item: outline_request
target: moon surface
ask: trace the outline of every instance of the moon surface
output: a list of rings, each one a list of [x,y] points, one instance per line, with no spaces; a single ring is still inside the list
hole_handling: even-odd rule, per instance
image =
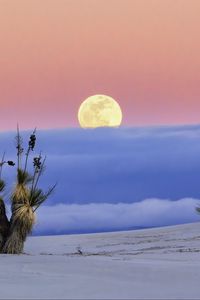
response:
[[[119,127],[122,121],[122,112],[120,107],[118,103],[112,97],[105,95],[94,95],[89,97],[84,101],[82,103],[80,106],[78,113],[78,119],[81,127],[84,128],[110,127]]]

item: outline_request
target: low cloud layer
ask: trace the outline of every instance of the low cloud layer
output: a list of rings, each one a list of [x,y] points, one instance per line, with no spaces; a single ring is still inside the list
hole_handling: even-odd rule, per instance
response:
[[[58,181],[56,192],[39,211],[37,233],[48,233],[83,232],[121,229],[138,227],[158,226],[198,220],[198,216],[194,212],[194,199],[200,199],[200,126],[162,126],[164,127],[132,128],[122,128],[114,129],[102,128],[93,130],[71,129],[38,131],[38,143],[37,150],[47,154],[47,169],[42,180],[41,185],[45,188]],[[9,159],[15,159],[14,132],[0,133],[0,149],[5,150]],[[4,174],[5,178],[10,185],[13,180],[13,170],[6,168]],[[23,132],[24,142],[30,132]],[[161,212],[168,210],[171,212],[166,215]],[[141,214],[145,211],[145,217],[141,218]],[[174,210],[179,204],[179,211]]]
[[[83,205],[71,204],[72,205],[61,204],[54,206],[43,206],[38,212],[38,219],[34,234],[54,234],[77,233],[83,233],[107,231],[124,230],[148,227],[161,226],[193,222],[200,221],[200,216],[196,213],[195,208],[199,205],[200,201],[195,199],[182,199],[177,201],[173,201],[160,199],[149,199],[136,203],[129,204],[125,203],[111,204],[106,203],[98,204],[87,204]]]

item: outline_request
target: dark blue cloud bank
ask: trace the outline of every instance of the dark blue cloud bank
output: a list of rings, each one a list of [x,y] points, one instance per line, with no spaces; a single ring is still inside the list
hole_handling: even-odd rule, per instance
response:
[[[38,149],[47,155],[47,169],[42,181],[42,186],[46,188],[54,182],[58,182],[56,192],[38,211],[38,220],[34,234],[51,234],[91,232],[128,229],[145,227],[160,226],[190,222],[200,221],[200,217],[194,212],[200,198],[200,126],[185,126],[169,127],[130,128],[124,128],[114,129],[104,128],[92,130],[74,129],[38,131]],[[0,133],[0,149],[6,150],[8,158],[14,158],[15,148],[13,140],[15,132]],[[11,182],[11,170],[6,169],[5,174],[6,179]],[[23,132],[24,141],[30,132]]]

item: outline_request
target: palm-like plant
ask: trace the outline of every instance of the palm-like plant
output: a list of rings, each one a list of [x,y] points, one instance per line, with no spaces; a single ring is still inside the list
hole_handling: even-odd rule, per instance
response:
[[[10,222],[10,227],[9,234],[3,249],[4,253],[14,254],[18,254],[22,252],[24,243],[28,234],[29,234],[33,226],[34,222],[34,214],[29,204],[29,196],[30,192],[28,186],[31,181],[31,178],[27,172],[23,172],[20,168],[17,171],[17,182],[12,195],[11,200],[11,208],[12,216]]]
[[[3,200],[4,199],[0,198],[0,251],[1,253],[3,246],[4,248],[5,241],[9,231],[9,223],[8,219],[6,215],[5,205]]]
[[[22,253],[25,241],[27,236],[31,233],[33,226],[35,222],[35,212],[38,208],[50,195],[54,191],[55,185],[46,192],[39,188],[38,187],[39,180],[44,170],[45,166],[45,162],[46,158],[42,158],[41,154],[33,159],[33,175],[30,175],[27,169],[30,153],[34,150],[36,141],[36,130],[34,130],[30,137],[27,151],[25,154],[25,163],[23,168],[22,166],[24,150],[22,146],[22,142],[23,142],[18,129],[16,138],[17,144],[17,181],[13,193],[11,197],[11,208],[12,216],[10,222],[9,230],[7,238],[3,246],[3,252],[10,254],[18,254]]]
[[[0,197],[0,252],[2,252],[3,247],[5,243],[9,230],[10,224],[7,217],[6,212],[5,204],[3,198],[2,194]],[[0,191],[1,195],[4,191],[5,189],[5,183],[2,179],[1,177],[2,175],[2,171],[4,164],[12,165],[13,167],[14,163],[10,161],[6,162],[5,159],[5,155],[4,153],[1,161],[0,164]]]

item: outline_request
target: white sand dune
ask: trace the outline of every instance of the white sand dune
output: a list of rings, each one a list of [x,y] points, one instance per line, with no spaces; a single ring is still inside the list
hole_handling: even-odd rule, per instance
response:
[[[0,255],[0,299],[16,298],[37,299],[148,299],[200,299],[200,223],[190,224],[160,228],[134,231],[110,233],[43,237],[32,237],[28,239],[25,249],[25,255],[18,256]]]

